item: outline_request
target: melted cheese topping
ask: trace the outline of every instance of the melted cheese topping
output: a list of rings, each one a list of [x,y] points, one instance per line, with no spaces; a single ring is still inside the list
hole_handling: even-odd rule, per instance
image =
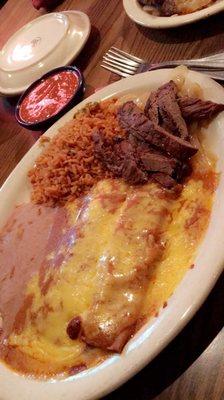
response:
[[[187,0],[189,1],[183,0],[179,0],[175,3],[177,4],[178,13],[182,14],[186,14],[194,12],[203,8],[207,7],[212,4],[215,0]]]
[[[67,323],[76,315],[87,315],[99,293],[99,266],[106,263],[108,268],[123,276],[130,274],[134,266],[144,263],[149,247],[147,236],[149,230],[159,233],[159,239],[162,249],[159,259],[153,256],[146,287],[138,304],[139,326],[151,317],[156,316],[172,294],[187,270],[192,267],[197,249],[207,228],[212,206],[213,193],[216,185],[216,177],[214,166],[201,150],[194,160],[194,173],[185,185],[183,191],[176,200],[162,195],[163,190],[152,182],[141,188],[132,188],[119,181],[101,181],[87,198],[81,208],[79,203],[70,204],[69,209],[70,217],[77,230],[77,239],[73,247],[71,257],[58,269],[53,271],[53,283],[43,295],[39,285],[39,274],[34,275],[27,286],[26,294],[32,296],[33,301],[27,312],[23,331],[10,333],[6,361],[18,370],[37,375],[46,376],[64,373],[72,374],[84,368],[93,366],[109,356],[108,352],[95,348],[89,348],[81,339],[71,340],[66,333]],[[135,296],[134,292],[125,287],[126,295]]]

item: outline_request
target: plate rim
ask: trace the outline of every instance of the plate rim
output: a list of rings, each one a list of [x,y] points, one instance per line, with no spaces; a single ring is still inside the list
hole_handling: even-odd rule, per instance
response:
[[[56,400],[63,398],[66,400],[72,400],[75,392],[79,394],[79,400],[83,400],[98,399],[115,389],[133,376],[147,364],[178,334],[197,311],[215,284],[222,271],[222,267],[224,260],[224,254],[222,250],[222,256],[214,271],[211,271],[211,275],[209,280],[196,297],[189,300],[186,293],[183,301],[184,307],[182,306],[180,310],[175,310],[180,291],[186,292],[184,284],[189,274],[197,276],[198,272],[197,268],[189,270],[177,287],[173,295],[169,300],[169,306],[162,310],[158,318],[150,320],[135,336],[128,344],[124,352],[121,356],[116,355],[106,361],[98,366],[90,369],[79,374],[61,381],[57,381],[51,380],[47,381],[30,379],[10,370],[1,363],[0,368],[0,396],[2,400],[17,400],[19,393],[21,400],[30,400],[29,393],[33,393],[32,399],[50,400],[51,396]],[[91,101],[97,101],[111,97],[124,92],[129,92],[140,86],[138,82],[142,78],[144,87],[147,80],[159,80],[160,84],[170,78],[169,74],[174,70],[172,69],[167,69],[165,75],[163,70],[153,71],[123,79],[108,86],[86,99],[67,113],[44,134],[49,137],[56,134],[58,128],[71,119],[75,112]],[[42,151],[39,147],[39,141],[30,149],[10,175],[2,187],[0,198],[0,207],[11,191],[10,185],[19,174],[19,179],[24,180],[24,173],[23,169],[27,170],[30,165],[30,161],[33,164],[38,153]],[[210,79],[195,72],[189,71],[189,75],[193,77],[200,77],[222,93],[223,103],[224,101],[224,89],[219,85]],[[166,324],[174,319],[174,323],[166,333],[158,340],[157,331],[161,331]],[[152,350],[146,351],[148,342],[154,337],[156,341]],[[141,351],[143,357],[136,360],[136,354]],[[9,387],[5,386],[4,376],[8,377],[8,381]],[[15,386],[17,393],[13,397],[12,392]],[[224,248],[224,236],[222,242],[222,248]],[[102,378],[100,385],[97,378]],[[224,176],[223,178],[223,194],[224,192]],[[224,220],[221,227],[224,229]],[[128,83],[132,81],[134,85]],[[196,281],[197,286],[200,282]],[[222,118],[224,123],[224,114]],[[174,309],[175,315],[172,314]],[[117,376],[120,371],[121,375]]]
[[[153,16],[140,8],[142,7],[138,4],[138,0],[123,0],[123,6],[125,11],[129,18],[141,26],[150,28],[155,29],[165,29],[177,27],[186,25],[200,20],[205,19],[220,12],[224,10],[224,0],[222,0],[203,9],[184,15],[173,16],[169,17]]]

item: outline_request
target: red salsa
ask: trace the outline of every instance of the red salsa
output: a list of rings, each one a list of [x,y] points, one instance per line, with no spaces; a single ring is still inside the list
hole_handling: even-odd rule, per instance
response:
[[[42,121],[48,118],[57,114],[69,101],[72,98],[78,87],[79,80],[75,72],[69,71],[62,71],[55,74],[40,82],[23,100],[20,106],[19,114],[21,119],[26,122],[34,123]]]

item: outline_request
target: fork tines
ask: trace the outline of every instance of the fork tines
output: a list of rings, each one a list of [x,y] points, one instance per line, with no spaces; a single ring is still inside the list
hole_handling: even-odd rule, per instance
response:
[[[123,77],[128,77],[128,76],[136,74],[138,69],[140,65],[144,64],[144,60],[141,59],[127,53],[114,47],[111,47],[103,57],[103,61],[101,65],[104,68]]]

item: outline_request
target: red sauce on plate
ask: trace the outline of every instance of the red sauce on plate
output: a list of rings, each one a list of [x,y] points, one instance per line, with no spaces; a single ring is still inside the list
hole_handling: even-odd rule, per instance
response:
[[[75,72],[69,71],[62,71],[58,73],[45,79],[38,84],[23,100],[20,106],[19,114],[21,119],[26,122],[33,123],[42,121],[48,118],[57,114],[69,101],[72,98],[78,87],[78,78]]]

